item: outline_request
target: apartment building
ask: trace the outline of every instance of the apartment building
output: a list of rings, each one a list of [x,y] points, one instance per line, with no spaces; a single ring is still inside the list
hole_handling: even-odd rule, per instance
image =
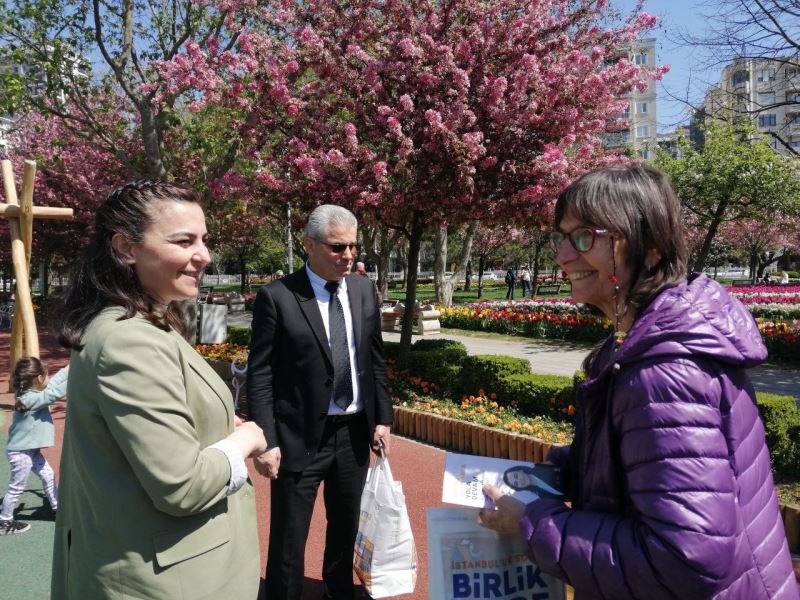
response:
[[[800,56],[773,59],[736,59],[722,70],[719,84],[713,87],[706,93],[704,111],[709,116],[728,114],[748,116],[758,131],[770,137],[773,148],[787,154],[800,153]]]
[[[646,159],[654,159],[657,142],[656,86],[654,80],[649,80],[646,91],[640,91],[636,89],[624,97],[628,102],[628,107],[619,115],[620,119],[628,122],[628,127],[624,130],[606,134],[604,138],[604,145],[608,147],[631,147],[639,157]],[[609,60],[618,60],[627,53],[628,59],[634,64],[648,67],[652,69],[656,69],[656,41],[654,37],[638,40],[620,54]]]
[[[39,98],[46,93],[47,83],[47,75],[43,70],[30,64],[5,62],[0,57],[0,71],[9,72],[24,79],[28,94],[30,98]],[[0,152],[9,147],[13,142],[12,130],[19,115],[0,114]],[[83,80],[88,81],[91,75],[91,65],[85,58],[71,55],[68,63],[71,70],[71,77],[76,80]],[[54,99],[61,104],[66,103],[67,99],[65,93],[61,93]]]
[[[9,133],[11,129],[13,123],[11,117],[0,116],[0,155],[2,155],[8,148],[10,144],[10,138]]]

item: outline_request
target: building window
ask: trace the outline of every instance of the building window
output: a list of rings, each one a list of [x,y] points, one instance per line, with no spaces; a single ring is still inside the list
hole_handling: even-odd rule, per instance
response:
[[[775,69],[762,69],[757,72],[757,81],[760,82],[775,81]]]
[[[757,94],[757,102],[760,107],[767,107],[775,104],[776,100],[776,94],[773,92],[760,93]]]
[[[635,134],[637,138],[644,138],[649,136],[649,126],[645,125],[644,126],[640,126],[636,127]]]
[[[645,149],[638,149],[637,154],[641,159],[648,160],[650,159],[650,154],[649,150]]]
[[[777,122],[776,114],[772,114],[760,115],[758,118],[758,127],[771,127],[776,126]]]
[[[785,70],[785,77],[786,79],[790,79],[796,76],[800,71],[797,67],[787,67]]]
[[[637,65],[647,65],[647,56],[648,56],[646,52],[644,52],[640,53],[634,54],[634,63]]]
[[[734,86],[747,82],[749,78],[747,71],[738,71],[733,74],[732,80]]]
[[[800,91],[795,90],[793,91],[787,91],[786,96],[786,101],[789,102],[796,103],[800,103]]]
[[[648,112],[648,102],[637,102],[637,107],[636,109],[638,114],[647,114]]]
[[[800,125],[800,113],[795,113],[787,115],[787,123],[791,125]]]
[[[800,149],[800,139],[793,139],[789,141],[789,143],[790,147],[798,149]]]

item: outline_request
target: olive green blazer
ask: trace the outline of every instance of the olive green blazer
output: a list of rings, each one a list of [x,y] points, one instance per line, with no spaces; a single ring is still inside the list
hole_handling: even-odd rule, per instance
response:
[[[60,474],[60,499],[56,525],[52,581],[52,600],[136,599],[255,599],[259,589],[260,567],[254,494],[251,482],[226,498],[231,469],[224,453],[207,447],[228,435],[234,429],[232,397],[223,381],[179,334],[161,330],[140,316],[119,321],[123,309],[110,307],[99,314],[89,325],[83,338],[84,349],[71,355],[67,393],[68,401]]]

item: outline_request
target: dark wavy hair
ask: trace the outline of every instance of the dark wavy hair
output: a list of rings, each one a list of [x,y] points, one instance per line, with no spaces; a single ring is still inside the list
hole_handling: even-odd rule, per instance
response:
[[[563,218],[568,214],[585,223],[607,229],[614,235],[626,240],[628,249],[626,264],[631,275],[623,290],[633,316],[637,317],[661,291],[682,284],[687,278],[688,254],[681,205],[667,178],[662,172],[647,166],[605,168],[585,174],[570,185],[560,194],[555,207],[554,227],[558,228]],[[645,264],[647,253],[652,249],[657,249],[661,256],[660,260],[648,269]],[[589,354],[584,364],[586,371],[604,342]]]
[[[96,212],[94,234],[83,255],[74,269],[64,302],[59,340],[66,348],[82,350],[81,339],[87,326],[98,313],[108,306],[122,306],[126,311],[123,320],[140,313],[156,326],[167,331],[174,329],[183,334],[185,330],[183,309],[180,302],[172,302],[165,309],[146,294],[133,268],[118,256],[112,245],[112,238],[119,233],[133,242],[141,242],[145,231],[155,218],[150,206],[157,201],[170,201],[199,203],[199,197],[188,187],[160,181],[141,180],[128,183],[113,190]]]
[[[21,412],[26,412],[28,409],[23,403],[19,401],[19,397],[30,389],[38,376],[47,375],[48,371],[46,364],[38,358],[29,356],[25,356],[20,358],[16,363],[11,378],[11,388],[15,396],[15,410]]]

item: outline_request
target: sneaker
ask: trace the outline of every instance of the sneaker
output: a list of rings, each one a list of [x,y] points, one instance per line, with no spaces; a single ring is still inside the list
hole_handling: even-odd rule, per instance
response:
[[[4,521],[0,522],[0,535],[6,535],[13,534],[22,533],[29,530],[31,526],[27,523],[23,523],[15,520],[8,521]]]

